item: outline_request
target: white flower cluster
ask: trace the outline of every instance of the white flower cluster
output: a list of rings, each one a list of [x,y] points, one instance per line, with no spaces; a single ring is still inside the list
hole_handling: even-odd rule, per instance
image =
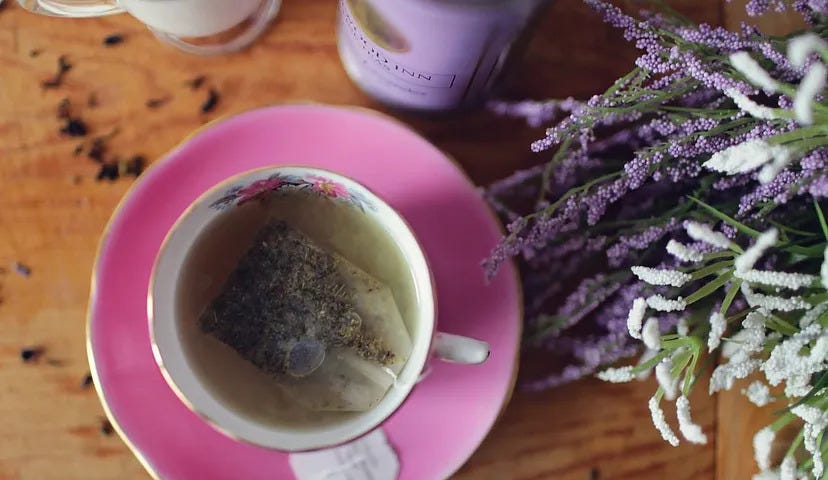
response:
[[[678,446],[679,440],[666,421],[664,413],[659,404],[658,398],[654,396],[649,399],[648,405],[652,418],[653,423],[656,428],[661,434],[665,441],[666,441],[673,446]]]
[[[771,386],[775,386],[793,377],[809,376],[826,368],[824,347],[812,349],[809,355],[801,354],[805,346],[823,335],[823,328],[818,324],[813,324],[779,342],[773,349],[761,368]]]
[[[658,269],[640,266],[633,266],[631,269],[632,273],[642,281],[648,284],[658,286],[662,285],[666,286],[681,287],[692,279],[692,276],[686,273],[675,270],[665,269]]]
[[[612,383],[624,383],[633,380],[635,377],[632,372],[633,366],[624,366],[626,367],[612,368],[608,368],[596,374],[597,378]]]
[[[813,53],[828,53],[828,44],[820,37],[814,33],[809,32],[791,39],[788,44],[788,57],[792,64],[798,68],[804,68],[807,62],[809,56]]]
[[[752,116],[758,119],[769,120],[775,120],[783,118],[775,109],[758,104],[742,93],[735,89],[728,89],[723,92],[734,101],[739,109]]]
[[[724,361],[714,369],[709,384],[710,394],[733,388],[736,381],[760,372],[766,378],[753,380],[742,392],[755,406],[765,406],[783,397],[772,393],[772,387],[784,386],[784,398],[791,404],[812,392],[814,376],[828,370],[828,329],[822,326],[828,305],[814,290],[828,289],[828,248],[824,251],[819,276],[795,272],[779,272],[755,268],[765,254],[779,243],[780,232],[774,227],[760,234],[744,251],[724,234],[703,223],[688,221],[685,225],[686,233],[694,240],[731,253],[712,255],[709,260],[719,259],[718,273],[706,268],[704,274],[731,274],[728,258],[734,255],[730,288],[738,284],[742,296],[750,308],[738,327],[733,316],[728,324],[727,311],[734,297],[729,294],[727,304],[715,308],[708,318],[707,350],[711,353],[721,347]],[[667,422],[660,400],[675,401],[679,432],[688,442],[703,444],[708,440],[701,427],[692,421],[688,393],[680,387],[697,373],[686,367],[692,357],[694,366],[699,354],[699,339],[685,339],[691,332],[687,316],[683,316],[676,327],[677,336],[662,336],[658,317],[647,317],[647,309],[659,312],[677,312],[685,310],[689,304],[684,297],[668,298],[660,293],[634,299],[626,321],[630,337],[642,340],[647,349],[638,361],[640,366],[658,356],[661,360],[645,370],[626,367],[604,370],[597,377],[612,382],[624,382],[647,377],[653,369],[660,389],[648,402],[653,424],[667,442],[674,446],[679,445],[679,438]],[[819,437],[828,430],[828,412],[821,406],[802,404],[791,409],[804,423],[803,444],[812,457],[813,467],[809,472],[798,472],[796,456],[788,455],[776,469],[771,469],[771,448],[776,434],[770,426],[754,435],[753,444],[757,463],[762,470],[754,479],[797,480],[801,478],[821,478],[824,470]],[[640,280],[651,285],[681,288],[700,275],[670,269],[633,266],[632,273]],[[790,154],[764,144],[770,153],[762,163],[746,157],[737,162],[735,157],[719,156],[706,167],[729,173],[748,172]],[[672,239],[667,246],[667,252],[681,262],[700,263],[705,261],[705,254]],[[754,66],[745,60],[743,69],[748,72]],[[698,300],[699,292],[689,296],[692,302]],[[736,332],[728,335],[729,328]]]
[[[821,282],[824,288],[828,289],[828,246],[826,246],[826,249],[823,255],[823,262],[821,265],[820,273],[821,277]]]
[[[655,371],[656,379],[659,385],[664,391],[664,395],[667,400],[672,400],[676,398],[678,383],[678,378],[672,377],[671,372],[673,367],[672,360],[668,357],[663,360],[656,366]]]
[[[803,430],[803,443],[806,451],[807,451],[812,455],[813,463],[812,471],[814,478],[821,479],[824,471],[824,464],[818,442],[819,437],[822,433],[826,425],[817,425],[806,421]]]
[[[795,458],[790,455],[786,456],[780,466],[779,476],[780,480],[797,480],[797,467]]]
[[[654,310],[665,312],[682,311],[686,308],[686,303],[682,297],[678,297],[677,299],[669,299],[659,294],[649,296],[646,300],[647,305]]]
[[[817,278],[813,275],[798,273],[781,272],[758,270],[749,270],[742,273],[736,272],[735,276],[748,282],[789,289],[794,290],[806,287],[815,282]]]
[[[770,457],[773,443],[775,439],[775,432],[769,427],[765,427],[756,433],[753,438],[754,453],[756,462],[760,469],[764,471],[770,469],[771,461]]]
[[[654,317],[650,317],[646,321],[642,330],[642,339],[646,347],[652,349],[660,349],[660,336],[661,334],[658,319]]]
[[[707,438],[699,425],[693,423],[691,417],[689,400],[683,395],[676,400],[677,416],[679,424],[679,429],[682,434],[689,442],[699,444],[707,444]]]
[[[671,239],[668,243],[666,247],[667,252],[679,260],[683,262],[697,263],[702,261],[704,257],[702,253],[694,249],[675,240]]]
[[[731,54],[729,57],[731,63],[737,71],[741,73],[752,83],[762,88],[767,92],[772,93],[778,91],[779,84],[752,58],[748,52],[741,51]]]
[[[750,287],[748,283],[743,283],[741,287],[741,291],[749,306],[762,308],[769,311],[777,311],[788,312],[796,310],[806,310],[812,306],[800,296],[795,296],[783,297],[763,294],[753,291]]]
[[[743,394],[754,404],[760,407],[767,405],[772,401],[772,398],[769,387],[760,381],[757,380],[751,383],[746,390],[743,390]]]
[[[720,346],[721,338],[725,331],[727,326],[726,318],[719,312],[715,312],[711,314],[709,321],[711,327],[708,338],[708,351],[711,352]]]
[[[788,164],[792,153],[788,148],[778,145],[772,145],[763,140],[753,139],[733,146],[713,154],[710,159],[704,162],[703,166],[709,170],[731,175],[749,172],[770,162],[784,166]]]
[[[628,315],[627,324],[628,331],[631,337],[637,339],[641,339],[641,333],[644,316],[646,312],[647,303],[645,299],[641,298],[636,298]]]
[[[759,166],[764,165],[758,176],[760,183],[766,184],[773,180],[793,160],[794,152],[786,147],[778,145],[771,145],[761,140],[750,140],[713,155],[704,165],[708,169],[725,173],[729,175],[751,171]],[[800,83],[794,96],[793,109],[793,117],[802,125],[810,125],[814,123],[813,103],[825,89],[828,76],[828,68],[820,61],[811,64]],[[749,82],[761,88],[769,94],[780,90],[780,84],[746,52],[737,52],[730,55],[730,62]],[[817,35],[809,33],[790,40],[788,47],[788,57],[792,64],[798,68],[805,68],[809,57],[814,51],[824,56],[828,54],[828,44]],[[728,89],[723,93],[731,98],[740,110],[758,119],[773,120],[788,118],[789,114],[785,111],[758,104],[736,89]]]
[[[690,221],[686,225],[686,232],[694,240],[706,243],[712,246],[722,249],[727,249],[731,247],[731,242],[723,233],[713,231],[708,225]]]
[[[709,390],[711,394],[723,390],[728,390],[732,388],[735,380],[745,378],[759,369],[762,365],[762,361],[758,359],[736,360],[732,359],[727,363],[723,364],[716,367],[711,376]]]
[[[752,269],[756,263],[769,248],[776,244],[778,237],[778,229],[772,228],[758,236],[754,244],[737,257],[734,262],[735,270],[737,274],[743,274]]]
[[[801,124],[809,125],[813,123],[813,114],[812,105],[815,98],[825,87],[827,70],[821,62],[815,62],[811,66],[800,83],[794,101],[794,111],[797,119]],[[807,33],[791,40],[788,45],[788,58],[795,67],[804,68],[810,55],[815,52],[822,54],[828,53],[828,45],[824,40],[814,33]]]
[[[676,330],[677,328],[677,334],[681,336],[686,336],[688,335],[690,331],[688,322],[686,317],[682,317],[678,322],[677,325]]]

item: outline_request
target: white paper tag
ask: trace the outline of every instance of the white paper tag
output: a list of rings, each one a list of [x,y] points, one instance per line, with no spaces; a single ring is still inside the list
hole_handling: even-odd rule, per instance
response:
[[[396,453],[388,442],[386,435],[381,429],[376,429],[372,433],[342,446],[314,452],[294,453],[289,456],[289,461],[297,480],[396,480],[398,476],[400,467],[399,460]]]

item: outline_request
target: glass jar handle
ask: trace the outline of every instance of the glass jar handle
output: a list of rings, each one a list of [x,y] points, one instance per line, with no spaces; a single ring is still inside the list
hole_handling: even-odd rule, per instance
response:
[[[118,5],[116,0],[18,0],[18,3],[24,8],[34,13],[52,16],[67,17],[96,17],[120,13],[124,12],[124,9]]]

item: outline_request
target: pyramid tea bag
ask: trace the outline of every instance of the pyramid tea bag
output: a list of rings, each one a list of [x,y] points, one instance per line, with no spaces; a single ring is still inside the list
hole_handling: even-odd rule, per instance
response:
[[[201,329],[231,347],[246,360],[275,378],[286,394],[298,404],[310,410],[324,411],[364,411],[377,404],[394,382],[410,354],[411,341],[390,289],[384,284],[338,255],[324,250],[298,230],[281,221],[274,221],[265,226],[257,235],[253,244],[229,276],[222,290],[201,315],[198,322]]]

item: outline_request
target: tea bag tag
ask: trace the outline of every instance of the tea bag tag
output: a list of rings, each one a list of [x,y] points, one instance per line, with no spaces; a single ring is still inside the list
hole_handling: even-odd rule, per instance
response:
[[[396,480],[399,474],[400,464],[396,453],[389,443],[383,429],[377,429],[365,436],[341,446],[314,452],[294,453],[289,456],[289,462],[297,480]]]

